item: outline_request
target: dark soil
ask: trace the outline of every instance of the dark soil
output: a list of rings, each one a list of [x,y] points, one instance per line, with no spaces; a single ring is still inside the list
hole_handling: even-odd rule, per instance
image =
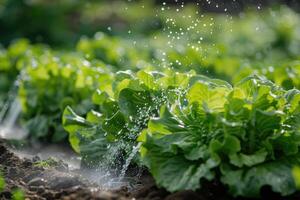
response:
[[[74,200],[89,199],[94,200],[127,199],[128,195],[125,191],[101,191],[97,189],[97,186],[68,171],[67,167],[63,166],[57,167],[54,169],[44,169],[44,168],[35,166],[31,160],[27,159],[21,159],[8,150],[4,144],[0,141],[0,167],[5,178],[6,185],[5,190],[0,193],[0,199],[7,200],[11,199],[13,190],[17,188],[21,189],[25,194],[26,198],[33,200],[47,200],[53,199]]]
[[[0,194],[0,200],[8,200],[12,198],[12,191],[19,187],[25,194],[26,199],[35,200],[50,200],[54,199],[73,200],[117,200],[134,199],[157,200],[163,199],[168,200],[232,200],[233,198],[226,194],[226,189],[217,183],[204,184],[203,189],[195,192],[191,191],[184,191],[171,194],[164,190],[157,188],[153,180],[149,174],[146,173],[140,177],[140,184],[133,189],[122,188],[118,190],[108,191],[102,190],[96,185],[70,171],[66,165],[62,164],[58,166],[48,169],[36,166],[32,160],[26,159],[21,159],[8,150],[3,141],[0,141],[0,167],[6,182],[6,187]],[[270,192],[269,188],[265,188],[263,192],[263,199],[273,200],[271,199],[282,200],[300,199],[300,195],[299,194],[289,197],[282,198],[275,194]],[[245,199],[238,199],[241,200],[247,200]]]

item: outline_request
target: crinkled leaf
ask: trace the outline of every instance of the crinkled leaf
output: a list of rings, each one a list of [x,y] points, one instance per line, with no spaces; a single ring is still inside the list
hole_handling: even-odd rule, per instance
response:
[[[230,163],[238,167],[242,167],[245,166],[250,167],[261,163],[265,161],[268,153],[264,150],[260,150],[260,151],[253,153],[255,154],[248,155],[241,153],[233,154],[229,155],[230,161]]]
[[[97,105],[100,105],[104,103],[109,97],[107,93],[105,92],[103,92],[99,90],[98,90],[93,94],[92,99],[93,103]]]
[[[210,111],[210,110],[215,111],[221,111],[224,109],[224,105],[226,101],[226,96],[229,92],[228,88],[223,87],[211,88],[206,84],[201,82],[197,82],[192,86],[187,95],[187,98],[190,103],[194,102],[199,103],[202,109]]]
[[[152,102],[150,94],[148,91],[137,91],[130,89],[126,88],[121,91],[119,95],[119,99],[118,102],[120,107],[120,111],[127,116],[137,116],[146,109],[148,109],[152,104]]]
[[[155,179],[157,184],[167,189],[168,191],[173,192],[180,190],[195,190],[199,188],[201,179],[206,178],[204,179],[211,180],[214,178],[214,174],[210,169],[216,166],[218,162],[213,160],[209,160],[205,163],[200,163],[187,160],[183,157],[179,155],[175,155],[162,154],[164,153],[153,155],[148,155],[152,153],[147,152],[148,156],[147,158],[150,160],[150,170]]]
[[[102,127],[106,132],[107,133],[112,135],[116,137],[118,137],[122,136],[125,132],[124,132],[126,129],[126,122],[122,113],[118,111],[118,112],[115,113],[111,118],[105,119],[102,125]]]
[[[146,87],[152,90],[158,89],[156,88],[158,87],[156,81],[155,83],[154,77],[150,74],[144,71],[139,71],[137,74],[137,76],[140,80],[143,85],[144,83]]]
[[[288,161],[282,160],[265,163],[249,168],[244,168],[236,170],[232,170],[228,168],[224,167],[222,171],[222,175],[221,179],[224,184],[228,185],[230,193],[235,196],[256,197],[260,197],[260,191],[263,186],[271,186],[272,190],[281,194],[284,196],[294,193],[296,189],[295,183],[292,174],[292,168]]]
[[[236,153],[240,151],[241,149],[241,147],[240,142],[238,138],[230,135],[229,135],[225,137],[223,142],[221,142],[218,140],[212,140],[210,144],[210,150],[212,153],[221,154],[231,155]]]

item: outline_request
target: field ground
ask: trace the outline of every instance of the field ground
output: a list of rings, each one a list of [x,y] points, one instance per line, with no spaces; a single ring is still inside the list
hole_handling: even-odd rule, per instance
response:
[[[98,200],[125,200],[134,199],[157,200],[161,199],[170,200],[188,200],[192,199],[207,200],[229,200],[233,198],[225,194],[227,190],[217,183],[204,183],[204,187],[200,190],[196,191],[184,191],[171,194],[165,190],[157,188],[154,181],[150,175],[145,172],[139,177],[135,177],[136,181],[135,186],[130,188],[126,186],[116,190],[107,190],[98,185],[87,180],[81,171],[69,169],[68,165],[61,161],[50,167],[37,166],[36,164],[39,160],[38,156],[31,159],[21,158],[14,153],[7,146],[4,141],[0,141],[0,166],[4,174],[6,182],[6,186],[4,191],[0,195],[0,200],[9,200],[12,196],[12,191],[16,188],[22,189],[26,193],[25,198],[32,200],[60,199],[65,200],[79,200],[83,199]],[[300,199],[300,192],[288,197],[281,197],[267,189],[263,193],[263,199],[286,200]],[[236,200],[251,200],[244,198],[236,198]]]

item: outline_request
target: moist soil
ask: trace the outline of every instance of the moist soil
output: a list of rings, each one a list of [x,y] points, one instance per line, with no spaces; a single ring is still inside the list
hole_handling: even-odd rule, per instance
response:
[[[54,167],[48,168],[39,167],[35,165],[35,161],[25,158],[21,159],[9,150],[3,141],[0,141],[0,168],[5,179],[6,185],[4,190],[0,194],[0,200],[8,200],[12,199],[12,192],[17,188],[21,189],[24,192],[26,200],[50,200],[54,199],[71,200],[121,200],[134,199],[157,200],[163,199],[168,200],[232,200],[234,199],[227,194],[227,189],[217,183],[204,183],[203,189],[196,191],[185,191],[174,193],[170,193],[163,189],[158,188],[150,175],[146,171],[139,179],[139,183],[133,188],[128,188],[124,187],[117,190],[104,190],[94,183],[92,183],[68,169],[68,166],[63,163]],[[263,199],[274,200],[295,200],[300,199],[300,193],[287,197],[281,197],[271,192],[269,188],[264,188],[262,193]],[[247,200],[244,198],[236,198],[236,200]]]

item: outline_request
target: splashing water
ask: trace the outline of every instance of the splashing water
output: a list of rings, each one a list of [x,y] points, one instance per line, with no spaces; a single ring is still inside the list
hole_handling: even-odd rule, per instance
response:
[[[142,144],[141,142],[139,143],[133,147],[132,151],[126,160],[124,166],[123,164],[122,169],[119,175],[116,177],[111,174],[110,174],[109,170],[106,170],[106,173],[99,179],[101,180],[103,189],[115,189],[120,188],[123,186],[125,186],[129,188],[132,188],[135,183],[137,182],[136,177],[125,177],[127,170],[133,159],[138,152]]]
[[[2,123],[6,113],[7,113],[8,108],[9,110],[10,100],[7,100],[5,103],[4,102],[0,112],[0,125]]]
[[[22,139],[26,137],[27,133],[26,131],[19,127],[17,127],[16,123],[21,112],[21,106],[19,101],[17,97],[17,91],[19,87],[19,83],[22,77],[22,71],[18,76],[9,92],[8,93],[8,98],[4,104],[0,111],[0,138],[11,139]]]
[[[11,105],[5,118],[4,119],[3,124],[10,128],[12,128],[14,125],[21,111],[21,106],[17,98],[15,98]]]
[[[14,100],[16,97],[16,93],[18,86],[18,80],[16,80],[14,84],[8,93],[8,97],[6,101],[4,102],[0,112],[0,122],[1,124],[4,120],[7,113],[10,108],[11,103],[15,101]]]
[[[8,110],[7,113],[3,119],[2,123],[0,125],[0,136],[1,138],[10,139],[23,139],[27,134],[28,133],[21,128],[16,126],[16,122],[21,112],[21,106],[17,98],[15,98]]]
[[[138,152],[142,144],[140,141],[136,146],[133,147],[132,151],[129,156],[126,160],[126,161],[122,168],[119,178],[120,180],[124,179],[126,172],[130,164],[134,157]]]

